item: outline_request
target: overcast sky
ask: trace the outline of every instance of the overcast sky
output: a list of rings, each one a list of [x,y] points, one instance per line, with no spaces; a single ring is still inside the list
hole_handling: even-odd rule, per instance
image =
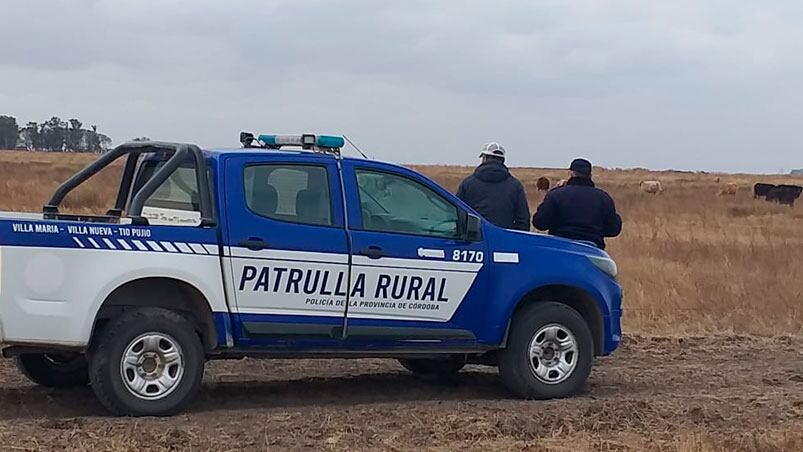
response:
[[[291,133],[312,132],[345,133],[374,158],[396,162],[474,164],[482,142],[498,141],[507,148],[511,166],[566,166],[571,157],[584,156],[603,166],[763,172],[803,167],[803,3],[799,0],[520,0],[472,2],[462,0],[380,1],[295,0],[279,1],[161,0],[2,0],[0,7],[0,114],[15,115],[20,123],[45,120],[54,115],[95,123],[117,143],[139,136],[196,143],[205,147],[236,146],[239,131]]]

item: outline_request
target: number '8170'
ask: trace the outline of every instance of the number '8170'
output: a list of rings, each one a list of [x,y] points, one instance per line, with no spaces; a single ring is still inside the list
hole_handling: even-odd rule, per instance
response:
[[[484,251],[464,250],[454,250],[452,257],[452,261],[472,262],[476,262],[480,263],[484,261]]]

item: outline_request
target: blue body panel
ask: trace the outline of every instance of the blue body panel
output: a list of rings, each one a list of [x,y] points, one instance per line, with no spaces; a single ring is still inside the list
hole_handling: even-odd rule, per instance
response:
[[[400,175],[423,184],[457,204],[459,200],[447,191],[420,174],[408,169],[383,163],[363,160],[345,160],[344,165],[344,182],[348,202],[349,218],[353,218],[351,233],[354,250],[360,250],[372,246],[381,246],[389,257],[409,259],[417,259],[416,251],[419,247],[443,249],[448,257],[456,250],[481,251],[488,258],[487,241],[473,242],[424,236],[375,232],[362,230],[360,203],[356,200],[357,192],[355,169],[371,169]],[[411,327],[455,329],[471,331],[476,338],[475,345],[488,345],[492,343],[487,340],[493,335],[487,330],[486,312],[491,304],[489,288],[490,273],[487,263],[478,274],[460,306],[449,321],[443,323],[421,322],[402,322],[382,321],[387,327]],[[349,325],[375,325],[378,321],[353,319]],[[432,343],[425,346],[438,347],[444,344]]]
[[[359,340],[348,337],[348,328],[363,327],[455,329],[471,331],[476,339],[422,343],[416,347],[437,349],[459,346],[494,347],[503,345],[512,313],[525,295],[541,287],[557,285],[570,286],[584,290],[596,300],[604,323],[603,354],[609,354],[618,347],[621,337],[620,321],[622,292],[618,283],[594,267],[585,256],[608,256],[602,251],[582,243],[541,235],[501,229],[482,220],[484,241],[469,244],[431,237],[363,231],[353,168],[366,168],[389,172],[409,178],[424,184],[466,211],[476,214],[471,208],[425,176],[403,167],[374,161],[344,158],[342,162],[344,187],[340,188],[330,173],[334,213],[338,226],[342,226],[348,214],[352,252],[380,243],[390,257],[415,258],[413,251],[420,246],[440,247],[449,250],[458,248],[485,251],[486,263],[458,309],[447,322],[422,322],[376,319],[305,316],[257,315],[235,315],[235,332],[243,321],[293,323],[316,323],[337,326],[342,322],[347,332],[345,341],[290,341],[286,340],[254,341],[235,334],[240,347],[278,347],[316,348],[323,347],[370,350],[395,348],[404,345],[394,340]],[[330,235],[318,236],[316,232],[296,224],[285,231],[289,249],[323,252],[341,252],[343,241],[333,239]],[[311,161],[328,162],[332,172],[336,161],[330,156],[283,152],[252,154],[235,152],[209,153],[216,160],[238,160],[244,158],[267,162],[284,162],[307,163]],[[495,252],[519,252],[520,265],[494,263],[490,257]],[[238,206],[226,214],[228,227],[246,219]],[[220,204],[235,205],[241,202],[228,183],[226,189],[227,196],[219,200]],[[344,192],[346,196],[346,212],[341,211],[336,201]]]

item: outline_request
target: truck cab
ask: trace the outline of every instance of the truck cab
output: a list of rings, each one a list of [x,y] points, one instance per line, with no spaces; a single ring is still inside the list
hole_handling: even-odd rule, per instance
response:
[[[530,399],[567,397],[583,388],[595,357],[612,353],[620,342],[621,289],[616,280],[616,265],[605,252],[586,244],[553,237],[497,228],[432,180],[403,166],[342,156],[343,137],[255,135],[241,134],[242,149],[205,151],[191,145],[148,142],[122,145],[62,185],[37,219],[0,213],[0,338],[5,356],[14,357],[24,373],[41,385],[60,386],[91,383],[100,401],[114,413],[126,415],[166,415],[183,410],[198,390],[206,360],[241,356],[299,358],[385,357],[397,359],[412,372],[425,378],[449,378],[467,364],[496,365],[511,394]],[[69,216],[58,211],[63,196],[120,157],[126,160],[116,204],[104,216]]]

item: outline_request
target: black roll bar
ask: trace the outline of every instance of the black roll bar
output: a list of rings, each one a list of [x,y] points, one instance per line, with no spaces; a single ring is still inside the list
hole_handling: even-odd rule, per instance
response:
[[[119,218],[125,209],[127,200],[131,190],[131,186],[136,175],[136,171],[139,155],[133,153],[128,155],[122,176],[120,185],[114,207],[106,214]]]
[[[139,155],[144,153],[161,152],[173,154],[168,160],[133,196],[128,210],[133,224],[148,225],[148,220],[141,215],[145,202],[166,179],[189,157],[193,159],[196,170],[196,180],[200,198],[201,226],[215,226],[215,221],[206,166],[202,151],[198,146],[190,144],[149,141],[131,142],[123,144],[106,153],[59,186],[43,209],[46,218],[56,218],[59,214],[58,208],[66,196],[74,189],[124,155],[129,155],[114,208],[110,213],[119,217],[125,207],[125,202],[133,181],[136,162]]]

